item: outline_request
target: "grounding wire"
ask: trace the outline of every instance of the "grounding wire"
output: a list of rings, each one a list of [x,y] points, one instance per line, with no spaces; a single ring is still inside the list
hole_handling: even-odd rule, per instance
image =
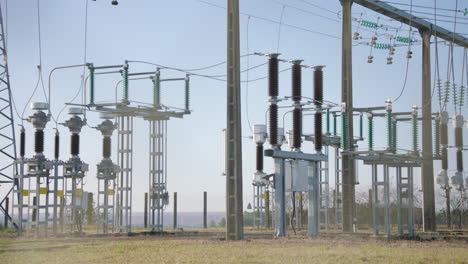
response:
[[[39,88],[40,77],[39,75],[34,89],[32,93],[25,104],[20,117],[21,123],[23,125],[24,116],[25,110],[26,112],[27,107],[31,101],[35,94],[38,88]],[[38,69],[40,72],[39,66]]]
[[[37,0],[37,12],[38,34],[38,45],[39,61],[39,65],[37,66],[38,70],[38,78],[34,89],[28,100],[23,108],[20,118],[21,120],[21,124],[23,125],[24,114],[27,108],[27,107],[31,101],[40,85],[41,84],[45,99],[47,103],[49,103],[49,99],[48,99],[43,81],[42,74],[42,52],[41,31],[41,25],[40,20],[41,22],[40,11],[40,0]],[[15,106],[15,112],[16,110],[16,104]]]
[[[393,100],[393,103],[397,102],[400,99],[404,92],[405,91],[408,77],[409,69],[410,57],[412,56],[410,55],[411,49],[411,41],[408,45],[406,68],[405,72],[405,76],[403,86],[401,90],[399,95]],[[412,39],[412,12],[410,11],[409,29],[410,29],[408,34],[409,34],[408,38]],[[412,10],[413,5],[413,0],[411,0],[410,3],[410,10]]]
[[[282,23],[282,25],[287,27],[292,28],[306,32],[307,32],[324,36],[331,38],[338,39],[342,39],[338,36],[336,36],[321,32],[297,26],[284,23]],[[245,16],[250,16],[253,18],[264,21],[276,24],[279,24],[279,22],[271,19],[258,16],[242,12],[239,13]],[[207,1],[201,0],[196,0],[196,1],[215,7],[222,9],[226,9],[226,7],[221,6]]]
[[[83,47],[84,45],[83,52],[83,70],[81,78],[81,82],[76,94],[72,97],[73,98],[67,102],[69,103],[73,103],[78,97],[81,93],[82,102],[83,106],[85,103],[84,98],[84,93],[86,92],[84,88],[85,86],[85,82],[87,78],[86,75],[86,68],[87,62],[86,64],[87,54],[87,41],[88,19],[88,6],[89,0],[85,0],[85,7],[84,28],[84,42]],[[54,118],[55,126],[56,124],[56,129],[58,129],[58,122],[60,118],[61,115],[68,105],[66,103],[60,110],[56,118]],[[86,111],[84,111],[84,116],[86,119]]]
[[[48,99],[45,87],[43,80],[42,67],[43,69],[42,58],[42,50],[41,31],[41,23],[40,4],[40,0],[37,0],[37,12],[38,32],[38,38],[39,58],[39,64],[40,70],[39,72],[42,89],[46,100],[49,104],[49,99]]]
[[[161,64],[144,61],[134,60],[130,60],[127,62],[132,63],[139,63],[151,65],[165,69],[177,71],[185,73],[194,76],[202,77],[212,79],[218,81],[226,82],[226,80],[225,79],[221,79],[217,77],[214,77],[210,75],[199,74],[188,71],[178,68],[166,66]],[[263,63],[242,71],[241,72],[249,71],[250,70],[267,64],[268,63]],[[260,80],[265,79],[269,76],[265,76],[260,78],[249,80],[247,81],[251,82],[257,81]],[[243,82],[247,82],[245,79],[244,81],[240,81]]]
[[[289,4],[284,3],[276,0],[270,0],[278,4],[284,6],[282,7],[287,7],[291,9],[292,9],[305,13],[315,16],[316,16],[329,20],[337,22],[341,22],[340,20],[332,18],[315,13],[308,10],[307,10],[293,6]]]
[[[220,62],[215,64],[203,67],[191,69],[182,69],[185,71],[192,71],[190,72],[196,71],[200,71],[213,68],[219,66],[223,65],[227,63],[226,59],[225,61]],[[240,58],[246,57],[248,58],[249,56],[256,55],[253,53],[251,54],[245,54],[240,56]]]
[[[338,13],[334,11],[323,7],[318,5],[305,0],[297,0],[311,6],[315,7],[323,11],[325,11],[333,14],[337,14]]]
[[[284,12],[286,7],[284,4],[282,7],[279,23],[278,27],[277,42],[277,54],[279,51],[281,36],[281,29],[283,21]],[[250,15],[249,18],[250,20]]]

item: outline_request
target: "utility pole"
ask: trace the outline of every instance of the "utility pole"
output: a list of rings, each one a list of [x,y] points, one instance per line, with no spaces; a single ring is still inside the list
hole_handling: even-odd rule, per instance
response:
[[[242,148],[241,125],[240,76],[240,48],[239,25],[239,0],[228,0],[227,3],[227,114],[226,137],[226,151],[225,155],[226,163],[226,240],[239,240],[243,239],[243,212],[242,189]]]
[[[422,111],[422,156],[423,160],[422,169],[423,208],[424,211],[423,216],[423,231],[436,231],[435,197],[434,192],[433,152],[432,139],[432,129],[431,84],[430,39],[432,32],[427,29],[421,29],[420,33],[422,37],[422,105],[421,103]]]
[[[343,115],[345,115],[347,120],[346,135],[347,136],[346,141],[347,148],[342,150],[354,150],[353,119],[353,108],[352,85],[352,17],[351,8],[353,1],[351,0],[340,0],[342,7],[342,92],[341,102],[345,103]],[[343,232],[353,232],[354,209],[355,173],[353,156],[348,154],[342,153],[342,209],[343,215],[342,222]]]

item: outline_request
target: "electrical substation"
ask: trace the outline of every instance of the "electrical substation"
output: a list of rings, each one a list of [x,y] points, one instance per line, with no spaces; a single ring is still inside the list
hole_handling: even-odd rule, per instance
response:
[[[435,189],[440,187],[444,191],[450,213],[450,193],[458,192],[462,202],[460,211],[465,209],[468,174],[464,171],[463,156],[466,149],[463,139],[468,123],[461,111],[465,99],[463,82],[458,87],[453,80],[431,75],[431,45],[438,45],[436,38],[445,41],[447,45],[468,48],[468,38],[382,1],[372,0],[341,0],[341,101],[332,103],[331,87],[327,85],[327,61],[308,61],[269,51],[248,54],[265,61],[267,85],[262,88],[264,98],[255,98],[263,108],[265,120],[256,120],[251,127],[253,141],[242,141],[239,0],[227,0],[226,104],[225,149],[225,240],[240,240],[244,238],[245,205],[252,202],[253,229],[277,237],[306,235],[314,238],[322,234],[367,232],[373,236],[392,237],[415,237],[422,233],[436,233]],[[206,76],[149,62],[128,60],[118,65],[101,65],[86,61],[82,64],[57,66],[49,72],[49,88],[47,101],[29,102],[28,117],[18,121],[13,114],[12,92],[15,88],[9,80],[3,18],[0,13],[2,41],[1,80],[0,99],[7,103],[0,111],[5,120],[0,126],[0,135],[7,141],[0,150],[3,160],[0,185],[8,186],[8,191],[0,193],[0,211],[5,217],[5,224],[17,231],[18,236],[35,238],[76,234],[86,235],[84,219],[88,204],[88,192],[93,193],[85,182],[92,177],[97,179],[95,232],[100,235],[138,232],[155,235],[183,233],[177,231],[177,192],[171,202],[168,183],[173,179],[168,161],[168,127],[173,119],[191,118],[192,110],[190,97],[197,78]],[[366,28],[375,33],[382,24],[353,17],[352,5],[359,5],[409,27],[409,37],[392,37],[391,44],[380,43],[376,33],[367,44],[371,50],[366,63],[374,63],[374,50],[388,51],[387,65],[392,64],[395,48],[407,48],[406,60],[412,59],[413,32],[419,32],[422,61],[419,66],[422,73],[421,102],[399,106],[403,111],[394,111],[397,99],[356,106],[353,101],[352,41],[364,41],[359,30]],[[55,72],[70,68],[83,69],[82,102],[61,105],[51,98],[55,88],[50,84]],[[147,196],[144,231],[131,222],[136,204],[134,184],[145,181]],[[368,182],[370,223],[360,223],[357,216],[356,189],[362,182]],[[79,144],[84,131],[93,131],[93,142],[102,152],[100,160],[90,160]],[[172,83],[183,92],[184,107],[176,107],[163,100],[161,93],[167,83]],[[148,130],[143,131],[148,143],[147,150],[136,152],[134,148],[136,127],[133,122],[144,123]],[[141,102],[132,97],[132,84],[139,80],[152,95],[151,100]],[[243,156],[246,152],[255,154],[255,171],[246,173],[242,168]],[[288,94],[280,94],[280,74],[283,70],[292,76]],[[174,228],[169,231],[164,221],[165,210],[174,204]],[[119,79],[116,88],[100,85],[98,80],[109,75]],[[61,123],[53,113],[53,107],[66,107],[68,115]],[[144,173],[135,173],[134,160],[147,160]],[[133,70],[135,64],[150,64],[155,70],[143,72]],[[96,99],[98,92],[116,97],[110,102]],[[456,169],[449,168],[449,153],[453,149],[455,154]],[[385,135],[385,147],[376,144],[376,135]],[[69,154],[60,153],[60,145],[69,141]],[[207,199],[204,192],[204,225],[206,229]],[[176,71],[179,77],[165,77],[167,69]],[[453,97],[455,112],[448,111],[449,97]],[[432,105],[438,95],[441,107],[435,110]],[[422,193],[421,208],[417,208],[416,195]],[[54,156],[47,157],[45,148],[54,149]],[[251,185],[243,186],[243,178],[251,178]],[[369,224],[370,229],[365,232],[360,229],[361,224]],[[302,85],[305,78],[312,80],[312,86]],[[252,200],[246,202],[244,193],[251,193]],[[434,163],[441,164],[441,171],[434,171]],[[306,124],[313,124],[312,132],[305,130]],[[48,133],[45,127],[54,127],[54,133]],[[449,134],[449,125],[453,125],[454,135]],[[99,122],[90,122],[90,116],[98,118]],[[468,70],[468,60],[464,59],[463,66]],[[33,150],[33,155],[26,156],[28,150]],[[95,168],[95,175],[91,175],[90,168]],[[422,223],[422,229],[417,229],[417,223]],[[353,22],[359,24],[354,32]],[[269,161],[274,166],[264,166]],[[117,95],[121,85],[121,96]]]

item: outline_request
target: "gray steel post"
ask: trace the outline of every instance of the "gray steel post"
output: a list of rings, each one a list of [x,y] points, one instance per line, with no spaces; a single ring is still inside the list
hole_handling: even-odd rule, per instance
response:
[[[369,225],[372,226],[372,222],[373,208],[373,193],[372,189],[369,189],[368,192],[369,214],[370,218],[369,216]]]
[[[414,169],[410,167],[408,167],[408,173],[407,171],[408,181],[408,231],[410,236],[414,236],[415,235],[414,228],[414,189],[413,180],[414,178],[413,173]]]
[[[319,197],[320,194],[319,189],[319,162],[309,162],[308,175],[308,236],[314,236],[318,235],[320,222],[319,221],[320,212]]]
[[[242,149],[241,114],[240,81],[240,48],[239,25],[239,0],[227,0],[227,114],[226,137],[226,163],[226,239],[229,240],[239,240],[243,239],[243,212],[242,189]]]
[[[403,198],[402,187],[402,172],[401,167],[396,167],[396,171],[397,193],[397,219],[398,231],[398,235],[401,236],[403,235],[403,221],[402,210],[403,206],[402,202]]]
[[[378,184],[377,186],[378,178],[378,174],[377,165],[372,165],[372,213],[373,233],[375,236],[378,235],[378,224],[377,219],[378,221],[377,211],[377,207],[379,203],[378,198]]]
[[[275,221],[274,226],[275,224],[275,233],[276,237],[282,237],[286,236],[286,215],[285,211],[286,206],[285,189],[285,163],[284,159],[280,158],[274,158],[275,167],[275,171],[274,182],[275,193],[274,197],[275,201],[275,208],[274,213]]]
[[[347,150],[352,150],[354,145],[353,138],[353,117],[352,78],[352,14],[351,12],[352,0],[340,0],[342,7],[342,92],[342,102],[346,103],[345,109],[346,109],[345,113],[347,116],[347,127],[346,131],[347,135]],[[353,232],[354,207],[354,183],[355,173],[353,157],[350,155],[342,155],[342,210],[343,214],[342,223],[343,232]]]
[[[267,228],[271,228],[271,224],[270,207],[270,191],[268,190],[266,190],[265,195],[265,208],[266,226]]]
[[[58,160],[55,160],[54,163],[53,168],[54,166],[54,175],[53,182],[54,186],[53,203],[53,234],[55,235],[57,234],[58,216],[58,185],[59,169]]]
[[[383,199],[384,207],[384,231],[386,236],[389,237],[390,235],[390,215],[389,208],[390,204],[389,195],[389,168],[388,164],[383,166],[384,172],[384,195]]]
[[[7,229],[8,227],[8,220],[9,204],[9,197],[6,197],[5,200],[4,205],[5,203],[5,208],[6,214],[4,216],[4,228]]]
[[[173,209],[173,229],[176,229],[177,227],[177,192],[174,192],[173,197],[173,201],[174,199],[173,204],[174,202]]]
[[[432,133],[432,112],[431,101],[432,97],[430,55],[430,42],[431,32],[428,30],[421,30],[422,40],[422,122],[422,156],[423,160],[422,169],[423,207],[423,231],[436,231],[436,223],[434,187],[433,158]]]
[[[147,229],[148,227],[148,193],[145,193],[144,196],[144,228]]]
[[[206,230],[207,226],[207,194],[206,190],[203,194],[203,226]]]

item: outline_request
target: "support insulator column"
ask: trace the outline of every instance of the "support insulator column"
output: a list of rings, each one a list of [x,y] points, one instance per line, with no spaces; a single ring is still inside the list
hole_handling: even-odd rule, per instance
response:
[[[89,64],[88,66],[89,72],[89,77],[90,95],[90,104],[92,105],[94,104],[95,86],[95,70],[93,64]]]
[[[374,132],[373,117],[373,113],[371,112],[369,112],[367,116],[368,118],[368,149],[369,151],[373,151],[374,141]]]
[[[21,126],[20,137],[20,155],[21,159],[24,159],[25,155],[25,143],[26,139],[25,134],[25,130],[23,126]]]
[[[122,75],[123,79],[123,102],[128,102],[129,100],[129,88],[128,71],[129,68],[128,61],[125,61],[125,63],[123,67]]]
[[[294,106],[293,113],[293,142],[292,146],[295,150],[299,151],[301,147],[302,139],[302,108],[301,104],[302,92],[302,69],[300,63],[303,61],[299,60],[294,60],[292,68],[292,84],[291,89],[292,87],[291,93]]]
[[[278,68],[278,54],[271,54],[269,59],[268,92],[270,104],[269,109],[269,141],[272,146],[276,146],[280,145],[278,141],[278,109],[277,102],[279,93],[278,80],[279,75]]]
[[[419,131],[418,128],[418,108],[417,106],[413,106],[412,109],[413,109],[412,114],[412,140],[413,152],[414,154],[418,154],[419,153],[418,136]]]
[[[393,136],[392,117],[392,104],[391,100],[387,100],[386,103],[386,116],[387,134],[387,148],[391,150],[393,150],[393,146],[392,148],[393,142]]]
[[[316,108],[316,111],[314,119],[315,120],[314,129],[314,136],[315,150],[320,153],[322,150],[322,115],[323,93],[324,93],[323,88],[323,66],[316,66],[314,69],[314,104]]]
[[[263,145],[261,144],[257,144],[256,149],[256,170],[259,171],[263,171]]]
[[[79,154],[79,150],[80,138],[79,134],[76,133],[72,133],[71,138],[71,155],[74,156],[78,156]]]
[[[440,152],[440,114],[439,114],[435,117],[434,124],[434,153],[436,157],[440,157],[441,153]]]
[[[55,134],[54,143],[54,159],[57,160],[59,159],[60,138],[60,136],[58,130],[57,130]]]

